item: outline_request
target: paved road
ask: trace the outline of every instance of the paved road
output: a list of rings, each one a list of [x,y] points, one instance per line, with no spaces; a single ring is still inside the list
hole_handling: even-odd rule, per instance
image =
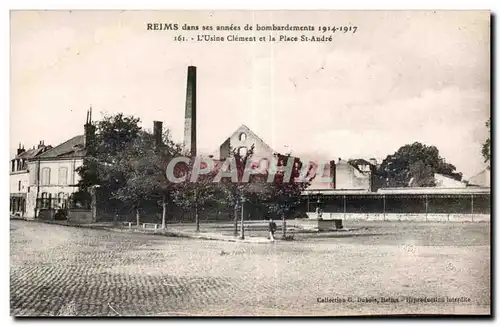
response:
[[[197,240],[138,234],[121,233],[11,220],[11,314],[18,316],[35,315],[68,316],[167,315],[326,315],[408,313],[490,313],[490,253],[488,227],[472,233],[463,230],[474,226],[463,224],[461,231],[452,226],[449,232],[484,237],[483,241],[478,241],[459,246],[454,243],[427,243],[407,237],[401,237],[386,241],[379,235],[380,243],[353,238],[312,241],[277,242],[273,244],[255,244]],[[462,303],[407,303],[403,297],[413,297],[442,300],[446,297],[461,298]],[[379,302],[358,302],[358,299],[377,298]],[[380,303],[382,297],[401,301]],[[319,303],[317,298],[327,298],[328,303]],[[432,226],[420,226],[427,228],[432,235]],[[353,302],[339,302],[350,298]]]

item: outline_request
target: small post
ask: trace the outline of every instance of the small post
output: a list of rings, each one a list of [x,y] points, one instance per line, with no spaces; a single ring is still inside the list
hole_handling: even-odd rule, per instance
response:
[[[343,195],[343,206],[344,220],[346,219],[346,195]]]
[[[427,223],[428,217],[428,195],[426,195],[424,196],[425,200],[425,217]]]
[[[471,221],[474,222],[474,198],[472,193],[471,196]]]
[[[196,228],[196,232],[199,232],[200,230],[200,224],[198,212],[197,191],[196,187],[195,190],[195,194],[194,192],[195,202],[195,216]]]
[[[162,225],[161,227],[163,231],[166,227],[166,223],[167,207],[167,196],[165,195],[163,196],[162,205]]]
[[[383,197],[383,219],[385,222],[386,218],[386,198],[385,194],[381,197]]]
[[[234,208],[234,237],[237,237],[238,235],[238,203],[235,203]]]
[[[245,238],[244,233],[244,207],[245,199],[243,196],[241,199],[241,239],[243,239]]]

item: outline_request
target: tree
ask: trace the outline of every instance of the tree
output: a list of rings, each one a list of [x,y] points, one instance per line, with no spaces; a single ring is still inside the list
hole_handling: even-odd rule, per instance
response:
[[[246,169],[259,168],[258,166],[251,164],[254,152],[254,145],[253,145],[243,155],[236,149],[230,148],[229,152],[230,154],[222,164],[216,169],[220,169],[223,165],[230,171],[231,163],[236,169],[236,180],[232,180],[232,178],[228,177],[221,178],[219,185],[219,192],[222,196],[221,202],[233,208],[234,212],[234,235],[238,236],[238,215],[240,215],[241,227],[241,237],[244,238],[244,202],[252,203],[264,198],[267,178],[265,173],[251,173]],[[238,212],[241,208],[241,213]]]
[[[287,216],[300,202],[300,195],[310,184],[314,176],[311,176],[311,167],[309,167],[306,175],[301,180],[301,175],[303,164],[299,158],[292,157],[289,155],[276,154],[277,166],[282,168],[275,173],[273,181],[267,189],[267,196],[270,201],[269,210],[281,216],[282,224],[282,238],[286,239],[286,220]],[[285,168],[290,160],[293,160],[293,165],[288,178]]]
[[[438,149],[434,146],[429,146],[416,142],[412,144],[403,146],[393,154],[386,157],[377,172],[377,176],[382,180],[382,184],[387,187],[406,187],[410,185],[410,181],[413,186],[423,187],[434,186],[434,173],[439,173],[450,177],[459,181],[462,179],[462,173],[456,172],[456,168],[453,164],[446,163],[444,159],[440,157]]]
[[[411,177],[408,186],[412,187],[416,187],[435,186],[434,174],[431,167],[425,164],[423,161],[420,160],[415,162],[410,163],[409,170],[409,174]]]
[[[161,145],[156,147],[154,154],[150,159],[150,163],[154,168],[155,179],[157,180],[157,184],[153,190],[154,194],[159,198],[162,206],[162,229],[166,229],[167,209],[168,203],[173,200],[174,195],[180,186],[180,185],[173,182],[168,177],[166,173],[168,167],[172,160],[182,155],[183,150],[181,145],[173,141],[170,136],[170,131],[166,130],[163,134]],[[179,170],[178,168],[176,172],[178,174]]]
[[[488,167],[486,168],[490,169],[491,149],[491,118],[489,118],[487,122],[485,124],[488,130],[488,137],[485,142],[482,146],[482,154],[485,161],[488,165]]]
[[[126,116],[121,113],[118,114],[105,116],[101,121],[97,122],[97,129],[95,135],[93,135],[91,144],[88,144],[82,166],[77,169],[80,179],[77,185],[78,190],[74,197],[80,201],[90,201],[89,189],[94,186],[99,185],[102,193],[110,195],[122,187],[126,181],[121,170],[113,168],[117,161],[117,155],[121,155],[124,149],[133,141],[138,138],[141,130],[139,124],[141,119],[130,116]]]
[[[125,202],[131,203],[136,213],[136,222],[138,227],[140,224],[140,210],[142,205],[147,201],[153,198],[158,189],[158,173],[156,167],[151,163],[151,159],[156,156],[153,136],[143,131],[140,136],[129,142],[127,146],[123,147],[120,152],[116,152],[113,158],[113,166],[106,166],[115,173],[119,173],[125,181],[123,185],[111,193],[112,197]]]
[[[186,170],[189,172],[185,173],[186,177],[185,181],[176,184],[176,186],[172,188],[172,194],[174,202],[179,206],[187,210],[194,211],[196,228],[196,232],[200,231],[199,211],[204,209],[209,203],[215,200],[216,190],[213,180],[216,172],[212,171],[207,174],[201,174],[194,180],[191,179],[193,172],[193,166],[195,163],[192,159],[189,165],[188,163]]]

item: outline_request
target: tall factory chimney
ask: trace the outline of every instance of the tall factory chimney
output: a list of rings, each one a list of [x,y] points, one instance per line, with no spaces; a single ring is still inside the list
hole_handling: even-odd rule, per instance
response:
[[[188,66],[186,98],[185,115],[184,142],[185,147],[189,152],[189,156],[196,156],[196,86],[197,82],[196,73],[196,66]]]

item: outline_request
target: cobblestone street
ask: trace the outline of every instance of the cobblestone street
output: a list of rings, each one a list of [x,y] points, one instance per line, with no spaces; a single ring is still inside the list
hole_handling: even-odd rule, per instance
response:
[[[321,315],[423,313],[490,313],[490,265],[489,224],[482,225],[473,235],[483,237],[478,241],[461,245],[440,242],[423,244],[407,236],[384,242],[383,236],[372,237],[367,241],[367,237],[326,239],[306,241],[281,241],[265,244],[240,243],[177,238],[133,233],[122,233],[11,220],[11,237],[10,294],[11,314],[17,316],[120,316],[261,315]],[[403,297],[452,298],[466,298],[471,302],[407,303]],[[459,232],[460,236],[467,235],[466,228],[479,228],[471,223],[450,227],[449,232]],[[319,303],[318,298],[350,299],[354,302],[334,303]],[[385,297],[401,302],[362,302],[364,298],[379,298]],[[431,228],[425,224],[419,228]]]

